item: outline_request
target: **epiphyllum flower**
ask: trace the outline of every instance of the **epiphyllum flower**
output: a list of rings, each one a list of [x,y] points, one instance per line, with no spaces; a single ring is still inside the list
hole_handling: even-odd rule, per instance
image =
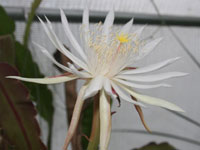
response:
[[[154,48],[161,40],[160,38],[152,41],[146,44],[139,39],[144,27],[137,30],[133,33],[129,33],[132,26],[133,18],[118,31],[114,31],[112,28],[114,19],[114,12],[111,10],[106,17],[103,25],[98,24],[92,32],[89,28],[89,13],[87,7],[83,13],[83,20],[81,36],[83,43],[83,47],[77,42],[71,31],[67,20],[63,11],[61,9],[61,18],[63,27],[67,37],[71,43],[74,50],[80,55],[76,56],[69,51],[60,41],[56,35],[50,22],[46,17],[47,25],[39,18],[45,31],[49,38],[56,48],[73,62],[73,64],[69,64],[67,67],[57,62],[49,53],[45,48],[37,44],[36,44],[44,54],[52,60],[56,65],[69,73],[54,77],[49,77],[41,79],[35,78],[26,78],[15,76],[9,76],[8,78],[18,79],[24,81],[45,84],[52,84],[64,82],[77,79],[82,79],[86,80],[79,93],[74,110],[72,120],[67,135],[64,147],[64,150],[66,150],[76,128],[84,100],[95,95],[100,91],[100,150],[106,150],[108,146],[110,136],[111,126],[110,97],[114,99],[118,97],[133,104],[141,106],[145,103],[166,108],[175,111],[183,111],[181,108],[171,103],[164,100],[137,93],[134,89],[146,89],[162,87],[169,87],[170,85],[164,83],[156,84],[151,83],[175,77],[185,76],[187,73],[177,72],[170,72],[151,75],[144,75],[147,73],[155,71],[164,67],[176,61],[179,57],[170,59],[154,64],[140,68],[134,69],[130,67],[136,61],[141,59],[154,49]],[[135,101],[130,97],[134,97],[138,101]]]

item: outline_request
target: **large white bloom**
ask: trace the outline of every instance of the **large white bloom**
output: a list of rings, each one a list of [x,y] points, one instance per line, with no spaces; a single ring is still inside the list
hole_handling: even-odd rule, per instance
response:
[[[45,31],[49,38],[56,48],[73,62],[73,64],[69,64],[68,67],[64,66],[56,61],[45,48],[37,44],[36,44],[44,54],[52,60],[57,66],[70,73],[70,75],[64,75],[53,78],[48,77],[43,79],[23,78],[24,77],[9,76],[9,78],[19,79],[19,80],[44,84],[52,84],[70,81],[76,79],[85,79],[86,82],[80,91],[75,108],[71,124],[68,133],[64,149],[66,149],[70,141],[76,127],[84,100],[96,94],[100,91],[100,120],[101,124],[100,143],[101,150],[107,149],[110,134],[110,105],[108,97],[112,97],[114,99],[119,96],[123,100],[142,106],[145,103],[162,107],[176,111],[183,111],[181,108],[167,101],[160,99],[137,93],[134,89],[146,89],[162,87],[169,87],[170,85],[163,83],[157,84],[153,83],[159,81],[175,77],[185,76],[187,73],[177,72],[170,72],[151,75],[144,75],[147,73],[163,68],[179,59],[179,57],[172,58],[161,62],[140,68],[134,68],[130,67],[136,61],[140,60],[154,49],[157,44],[161,41],[161,37],[148,43],[141,41],[140,36],[144,28],[144,27],[141,28],[132,33],[130,31],[133,22],[133,18],[118,31],[113,30],[114,13],[112,9],[106,17],[103,25],[99,23],[92,32],[89,28],[89,13],[87,7],[83,13],[83,21],[81,29],[81,35],[83,43],[82,48],[70,30],[68,22],[63,11],[61,9],[61,17],[63,28],[65,32],[75,51],[80,55],[76,56],[69,51],[60,41],[56,35],[50,22],[46,17],[47,23],[46,25],[40,18],[40,20]],[[137,99],[137,101],[132,100],[131,96]]]

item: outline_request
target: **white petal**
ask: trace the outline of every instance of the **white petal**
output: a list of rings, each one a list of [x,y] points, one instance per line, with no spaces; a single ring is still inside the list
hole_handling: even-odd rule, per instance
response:
[[[119,73],[124,75],[127,74],[127,75],[130,74],[135,74],[144,73],[148,72],[155,71],[164,67],[165,67],[170,64],[174,62],[179,59],[181,58],[179,57],[174,57],[176,58],[172,58],[158,63],[154,64],[144,67],[143,67],[136,69],[121,71],[123,72]]]
[[[129,81],[125,81],[120,79],[113,79],[116,81],[122,84],[133,88],[144,89],[148,89],[162,87],[171,87],[171,85],[163,83],[159,84],[147,85],[137,84]]]
[[[87,6],[86,6],[83,12],[83,18],[82,23],[85,27],[86,30],[89,31],[89,11]]]
[[[162,99],[149,96],[145,95],[139,94],[133,91],[126,87],[122,86],[122,88],[132,95],[134,97],[139,101],[141,101],[148,104],[162,107],[172,110],[177,111],[184,112],[184,110],[174,104]]]
[[[124,100],[129,102],[140,106],[144,106],[144,105],[140,103],[135,101],[132,99],[131,98],[131,97],[125,94],[118,86],[119,85],[117,85],[113,82],[111,82],[111,84],[114,89],[119,96],[120,97]]]
[[[156,39],[148,43],[143,47],[139,50],[139,54],[135,59],[134,57],[135,61],[136,61],[141,59],[147,55],[153,50],[154,50],[155,47],[159,44],[162,39],[163,38],[160,38]]]
[[[61,19],[63,27],[67,37],[68,37],[68,38],[70,42],[74,48],[80,55],[83,59],[83,60],[87,61],[87,58],[83,50],[78,43],[72,33],[69,27],[69,25],[66,17],[62,9],[60,9]]]
[[[72,64],[68,62],[68,64],[70,68],[73,73],[81,78],[91,78],[91,74],[90,76],[87,72],[83,72],[76,69],[76,67]]]
[[[51,23],[47,17],[45,16],[46,21],[47,21],[48,26],[52,31],[53,29],[53,27]]]
[[[83,27],[84,35],[83,34],[85,42],[87,42],[88,41],[90,36],[89,33],[89,11],[87,6],[85,6],[85,8],[83,12],[83,16],[82,23]]]
[[[168,73],[163,73],[152,75],[145,75],[147,76],[143,75],[144,76],[140,75],[141,76],[137,75],[138,76],[134,75],[120,75],[116,77],[118,78],[131,81],[147,82],[153,82],[167,79],[176,77],[180,77],[183,76],[188,75],[188,73],[178,72],[166,72]]]
[[[52,29],[51,24],[50,26],[50,21],[46,20],[48,21],[48,27],[45,25],[43,21],[39,18],[38,18],[42,24],[43,27],[46,33],[51,41],[57,49],[61,52],[72,61],[79,66],[89,72],[87,65],[78,58],[76,57],[70,52],[65,48],[56,35]]]
[[[109,32],[113,24],[114,18],[114,12],[112,8],[107,15],[105,21],[104,22],[102,34],[105,35],[106,39],[103,40],[107,41],[108,39]]]
[[[101,76],[96,76],[98,77],[93,78],[90,82],[88,87],[85,92],[84,99],[86,99],[93,96],[101,89],[102,89],[103,85],[103,79],[105,79]]]
[[[138,38],[140,38],[140,37],[143,31],[146,26],[147,25],[145,25],[141,27],[132,33]]]
[[[70,125],[68,129],[67,135],[65,141],[63,148],[63,150],[67,150],[68,149],[68,145],[69,145],[73,136],[76,131],[78,123],[80,119],[81,111],[82,113],[82,108],[84,103],[83,98],[84,93],[88,85],[89,84],[86,84],[82,86],[77,97],[77,98],[74,108],[71,120]]]
[[[101,90],[100,95],[99,109],[100,113],[100,137],[99,150],[107,150],[108,148],[109,143],[112,123],[111,122],[111,112],[110,99],[106,94],[104,90]]]
[[[128,34],[132,26],[133,22],[133,17],[131,20],[124,25],[121,29],[120,34],[125,33],[123,34]]]
[[[33,43],[37,46],[38,46],[41,51],[55,64],[62,69],[66,71],[71,73],[72,71],[67,67],[57,62],[51,55],[50,53],[49,55],[49,53],[45,48],[38,44],[34,42]]]
[[[108,95],[112,97],[112,99],[116,99],[117,98],[117,94],[116,96],[112,91],[111,84],[110,85],[110,80],[108,78],[104,78],[104,86],[103,84],[104,89]]]
[[[78,78],[75,76],[66,76],[54,77],[38,78],[26,78],[18,76],[8,76],[5,78],[17,79],[23,81],[35,83],[44,84],[54,84],[70,81]]]
[[[59,47],[57,42],[57,38],[54,36],[53,35],[53,34],[49,28],[52,28],[50,27],[48,28],[42,20],[38,17],[38,18],[42,25],[45,31],[45,32],[49,38],[52,43],[53,43],[56,48],[58,48]],[[48,22],[48,24],[49,24],[49,23]],[[62,50],[61,51],[62,53]]]

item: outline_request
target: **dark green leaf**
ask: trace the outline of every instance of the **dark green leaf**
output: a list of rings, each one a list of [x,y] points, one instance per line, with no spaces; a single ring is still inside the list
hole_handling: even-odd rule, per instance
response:
[[[15,30],[15,26],[14,22],[6,13],[2,6],[0,6],[0,35],[12,34]]]
[[[134,149],[132,150],[177,150],[175,148],[166,142],[165,142],[158,144],[154,143],[156,142],[152,142],[140,148]]]
[[[82,133],[86,135],[88,138],[90,135],[92,126],[92,122],[93,114],[92,116],[93,112],[93,102],[91,102],[83,112],[82,120],[81,122],[81,126],[82,130],[81,128]],[[84,150],[87,149],[88,143],[89,142],[83,135],[82,140],[82,147]]]
[[[14,65],[15,61],[15,54],[14,43],[13,39],[11,35],[3,35],[5,36],[0,36],[0,62],[6,62],[12,65]]]
[[[92,116],[93,114],[92,126],[91,130],[90,139],[87,149],[88,150],[98,150],[100,135],[100,123],[99,108],[99,94],[98,94],[94,97],[93,104],[93,112]]]
[[[28,89],[19,81],[11,79],[6,79],[5,77],[10,75],[17,76],[19,75],[16,69],[6,63],[0,63],[0,117],[1,137],[3,137],[5,142],[9,140],[10,147],[15,150],[45,150],[46,148],[42,142],[39,137],[40,136],[40,132],[38,124],[35,118],[36,112],[33,105],[29,95]],[[6,147],[8,144],[7,142]],[[2,144],[1,147],[3,146]]]

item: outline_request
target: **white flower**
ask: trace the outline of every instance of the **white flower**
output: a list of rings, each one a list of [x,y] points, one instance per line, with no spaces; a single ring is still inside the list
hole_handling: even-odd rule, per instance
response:
[[[60,41],[56,35],[50,22],[46,17],[47,25],[39,18],[45,31],[49,38],[56,48],[73,62],[73,64],[69,64],[67,67],[57,62],[49,53],[45,48],[37,44],[36,44],[46,56],[50,58],[57,66],[70,73],[70,75],[64,75],[52,78],[48,77],[43,79],[23,78],[24,77],[9,76],[8,78],[18,79],[24,81],[45,84],[52,84],[70,81],[76,79],[84,79],[86,82],[79,92],[72,119],[65,144],[64,149],[66,149],[76,128],[76,127],[84,100],[95,95],[100,91],[100,146],[101,150],[106,150],[108,145],[110,135],[111,125],[110,102],[109,97],[115,98],[119,96],[122,99],[137,105],[143,106],[143,103],[149,104],[162,107],[176,111],[183,111],[181,108],[167,101],[160,99],[137,93],[134,89],[148,89],[162,87],[170,87],[170,85],[164,83],[156,84],[151,83],[175,77],[185,76],[187,73],[177,72],[170,72],[151,75],[144,75],[147,73],[163,68],[179,59],[179,57],[172,58],[158,63],[140,68],[131,68],[130,66],[134,64],[134,62],[140,60],[154,49],[157,44],[161,41],[161,38],[157,39],[145,44],[141,41],[140,36],[144,28],[144,27],[141,28],[132,33],[130,31],[133,22],[133,18],[118,31],[116,31],[112,28],[114,19],[114,13],[112,9],[105,18],[104,25],[98,24],[92,32],[89,28],[89,13],[87,7],[83,13],[83,19],[81,35],[83,43],[84,43],[82,48],[70,30],[68,22],[63,11],[61,9],[61,19],[64,30],[75,51],[80,55],[76,56],[69,51]],[[137,99],[137,101],[132,100],[131,96]]]

